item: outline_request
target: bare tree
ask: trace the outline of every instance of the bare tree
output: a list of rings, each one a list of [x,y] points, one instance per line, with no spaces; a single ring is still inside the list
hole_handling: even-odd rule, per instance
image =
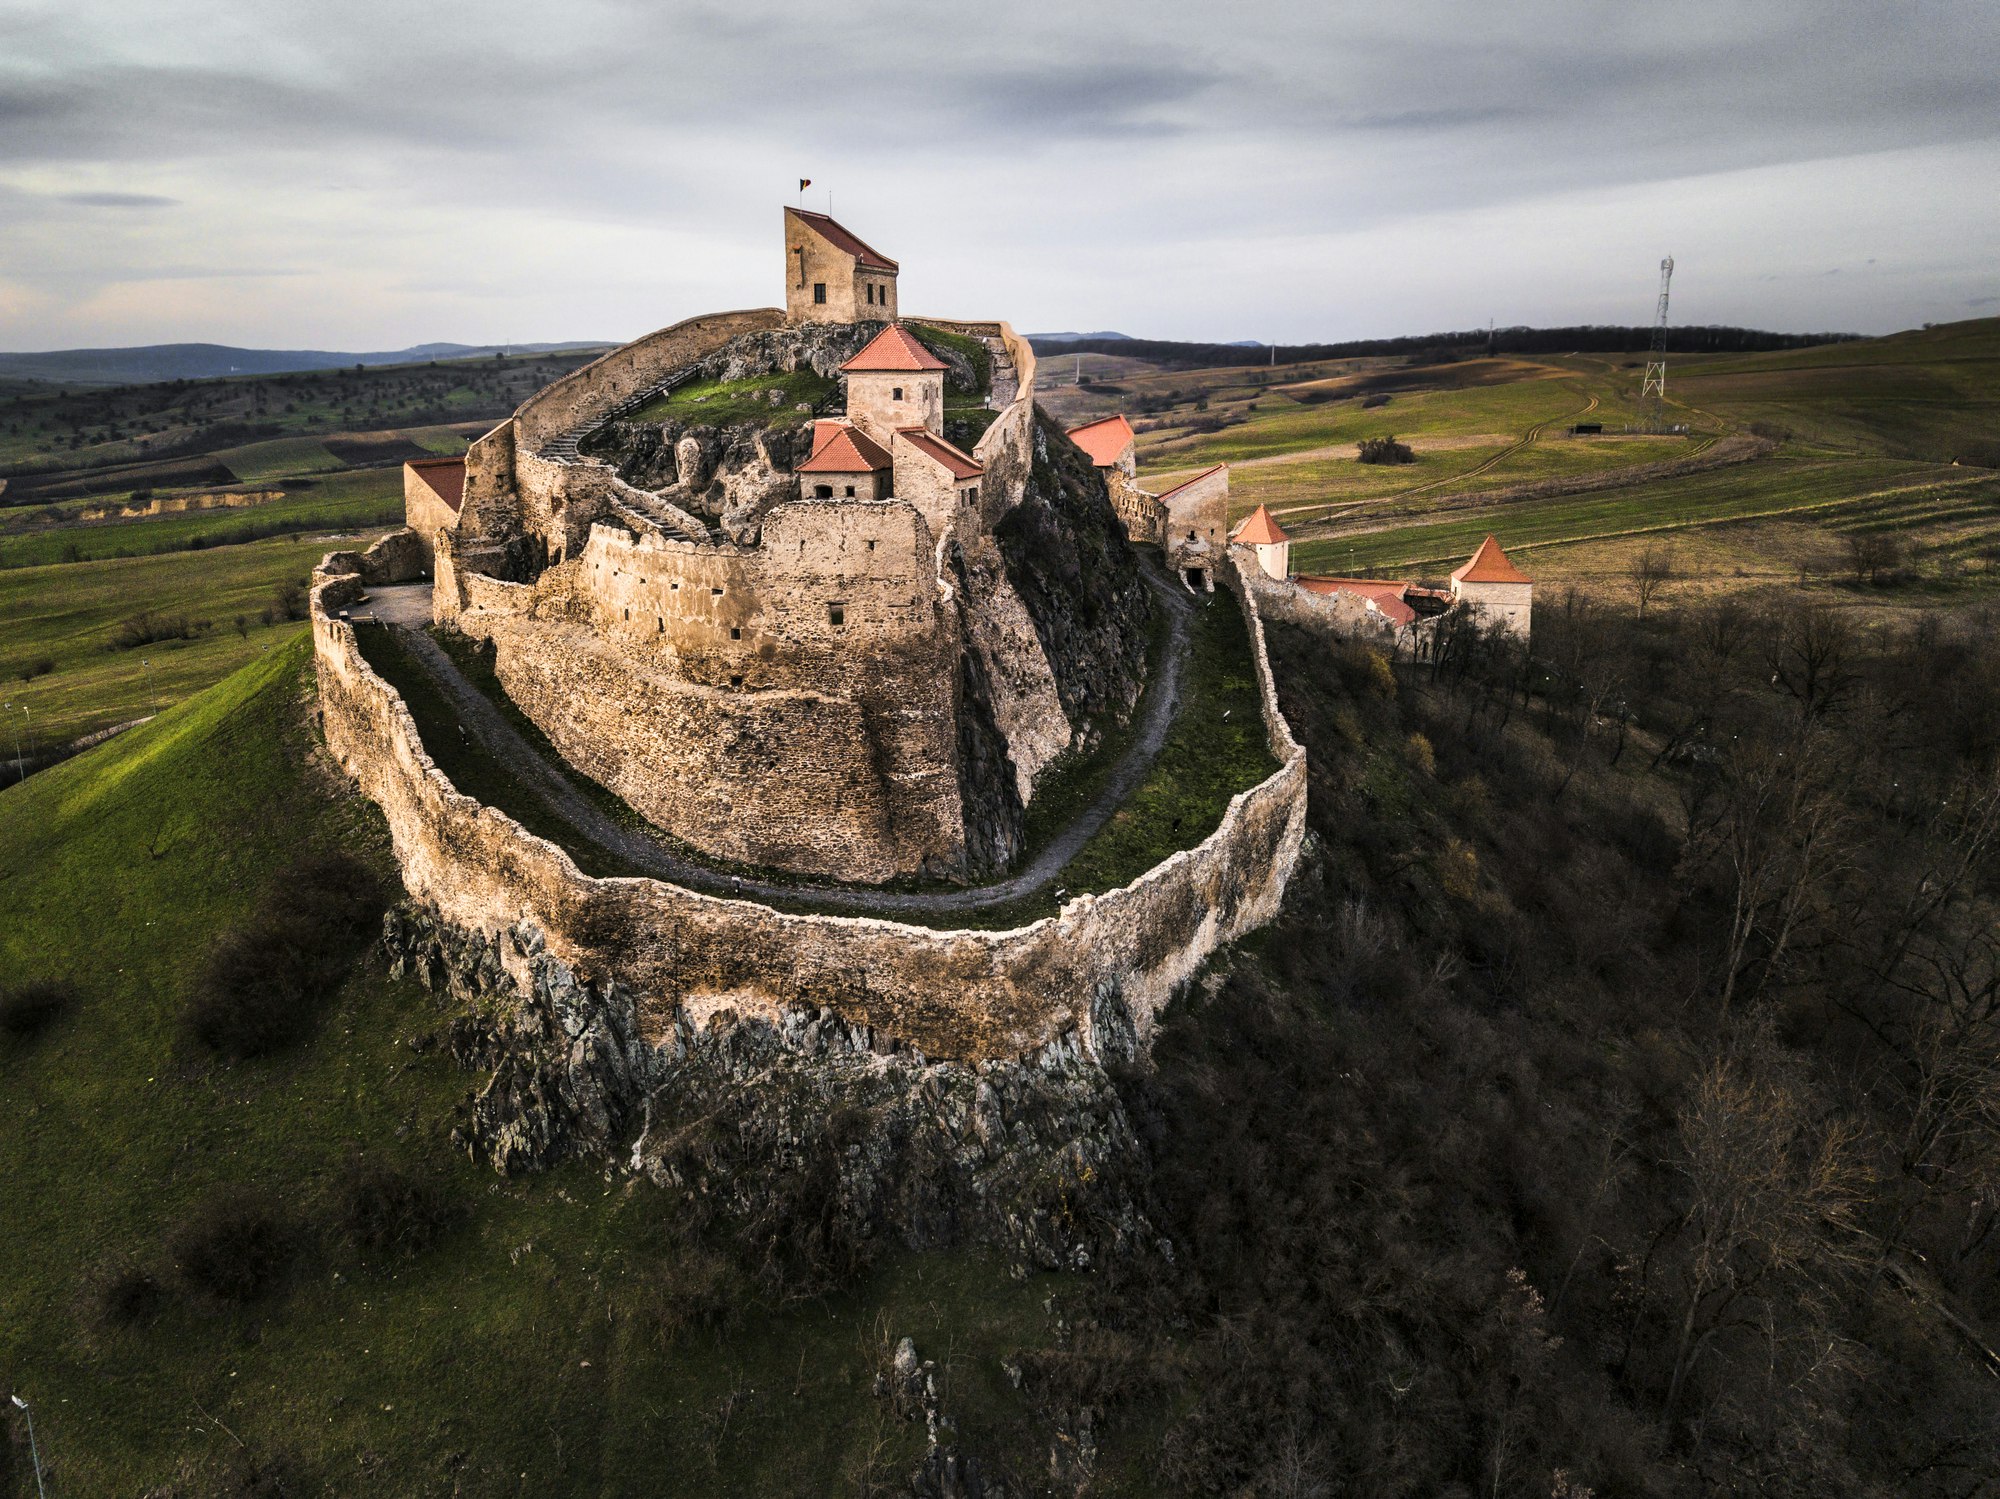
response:
[[[1870,1178],[1856,1148],[1858,1129],[1848,1121],[1818,1122],[1807,1090],[1783,1078],[1768,1078],[1744,1063],[1722,1058],[1710,1067],[1677,1118],[1678,1169],[1689,1191],[1689,1205],[1678,1225],[1683,1252],[1676,1287],[1678,1313],[1665,1413],[1677,1413],[1692,1373],[1724,1334],[1737,1330],[1775,1336],[1767,1306],[1774,1298],[1812,1296],[1869,1261],[1856,1220]]]
[[[1719,864],[1729,905],[1719,1006],[1726,1016],[1752,961],[1762,961],[1753,994],[1780,970],[1803,927],[1823,912],[1830,887],[1852,862],[1848,833],[1852,821],[1834,782],[1822,739],[1805,731],[1783,749],[1753,743],[1739,746],[1725,759],[1719,797],[1703,816],[1690,807],[1691,870]]]
[[[1803,718],[1811,721],[1843,705],[1856,685],[1853,628],[1846,618],[1822,604],[1802,604],[1783,609],[1763,621],[1763,648],[1773,684],[1794,700]]]
[[[1638,615],[1643,620],[1649,605],[1656,594],[1675,575],[1671,551],[1656,544],[1648,544],[1634,558],[1628,567],[1628,574],[1636,588],[1638,600]]]

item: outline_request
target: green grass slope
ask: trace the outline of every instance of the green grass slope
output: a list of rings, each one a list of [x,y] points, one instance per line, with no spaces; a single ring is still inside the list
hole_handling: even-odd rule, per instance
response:
[[[307,719],[309,648],[299,636],[151,723],[0,795],[0,982],[65,981],[79,1000],[39,1038],[0,1040],[0,1386],[36,1401],[39,1433],[61,1494],[226,1493],[630,1495],[675,1492],[758,1495],[858,1491],[908,1469],[922,1449],[922,1429],[889,1421],[870,1391],[884,1339],[909,1334],[947,1369],[956,1409],[997,1433],[1018,1413],[998,1361],[1040,1325],[1050,1279],[1015,1282],[979,1256],[889,1257],[852,1292],[774,1309],[751,1295],[717,1299],[714,1259],[676,1235],[671,1196],[577,1167],[505,1182],[459,1158],[445,1139],[453,1103],[475,1084],[428,1042],[443,1018],[415,985],[390,983],[371,955],[339,987],[303,1048],[262,1061],[223,1065],[189,1039],[178,1018],[213,941],[266,897],[276,869],[303,853],[347,845],[387,872],[380,818],[326,774]],[[214,1304],[181,1287],[169,1243],[204,1202],[231,1188],[263,1193],[292,1228],[297,1248],[279,1289],[246,1305]],[[364,1261],[331,1232],[332,1201],[358,1162],[392,1166],[432,1182],[456,1223],[421,1256]],[[167,1291],[156,1320],[117,1327],[100,1314],[98,1286],[116,1266],[151,1272]],[[0,1445],[0,1495],[33,1493],[27,1462]]]

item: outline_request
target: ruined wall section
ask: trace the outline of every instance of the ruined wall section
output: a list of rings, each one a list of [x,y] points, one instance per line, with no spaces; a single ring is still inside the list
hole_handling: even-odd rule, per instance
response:
[[[578,467],[587,471],[601,466],[558,461],[543,455],[544,448],[657,386],[670,375],[742,335],[783,326],[784,314],[774,308],[714,314],[686,320],[615,350],[545,387],[468,450],[458,568],[530,576],[552,557],[570,554],[588,533],[596,492],[587,487],[571,490]]]
[[[751,902],[714,898],[651,879],[590,879],[560,849],[458,792],[428,757],[400,696],[369,668],[339,610],[360,596],[360,574],[322,570],[314,579],[312,622],[327,745],[384,813],[411,897],[452,926],[493,940],[519,983],[527,984],[529,948],[545,949],[594,985],[617,981],[635,996],[641,1033],[653,1044],[671,1044],[680,1027],[746,1019],[800,1032],[834,1025],[878,1050],[910,1049],[928,1058],[974,1062],[1026,1057],[1071,1037],[1099,1057],[1147,1035],[1161,1006],[1215,948],[1272,918],[1281,900],[1305,831],[1305,759],[1279,712],[1254,601],[1246,595],[1263,715],[1281,769],[1232,801],[1215,833],[1116,891],[1070,900],[1056,916],[1011,931],[936,931],[877,919],[788,914]]]

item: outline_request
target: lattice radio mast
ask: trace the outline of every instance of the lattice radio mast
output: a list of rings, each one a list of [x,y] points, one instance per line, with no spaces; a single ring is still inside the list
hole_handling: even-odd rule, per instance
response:
[[[1664,404],[1665,400],[1667,337],[1670,280],[1674,267],[1673,257],[1669,256],[1662,260],[1656,319],[1642,387],[1642,401],[1651,396],[1654,425],[1663,430],[1665,422]]]

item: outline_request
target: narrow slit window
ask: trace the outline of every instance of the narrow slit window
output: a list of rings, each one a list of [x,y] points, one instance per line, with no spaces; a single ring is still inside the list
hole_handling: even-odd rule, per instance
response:
[[[836,627],[844,626],[845,620],[845,613],[844,604],[831,602],[828,606],[828,614],[829,624]]]

